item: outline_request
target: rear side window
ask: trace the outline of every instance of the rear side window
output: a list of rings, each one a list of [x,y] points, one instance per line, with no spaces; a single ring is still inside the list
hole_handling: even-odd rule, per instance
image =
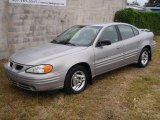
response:
[[[135,36],[139,35],[139,31],[137,30],[138,29],[132,28],[135,35]]]
[[[126,25],[118,25],[118,27],[119,29],[123,40],[131,38],[135,36],[133,30],[130,26]]]

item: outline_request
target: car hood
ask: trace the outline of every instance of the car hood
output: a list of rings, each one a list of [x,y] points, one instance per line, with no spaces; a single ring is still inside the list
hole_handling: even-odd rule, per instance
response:
[[[64,45],[50,43],[36,47],[29,48],[24,50],[22,50],[14,54],[10,57],[10,60],[17,63],[27,65],[44,64],[46,63],[46,61],[52,60],[57,58],[60,57],[67,55],[72,54],[76,52],[79,52],[87,48],[87,47],[74,46]]]

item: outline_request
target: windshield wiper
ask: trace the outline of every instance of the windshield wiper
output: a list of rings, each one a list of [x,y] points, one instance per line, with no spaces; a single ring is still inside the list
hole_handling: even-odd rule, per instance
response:
[[[63,41],[57,43],[60,43],[58,44],[68,45],[77,46],[74,44],[69,42]]]
[[[56,43],[57,44],[59,43],[55,40],[54,40],[52,41],[50,42],[52,43]]]
[[[72,43],[68,43],[68,45],[76,46],[78,46]]]
[[[57,42],[56,40],[52,40],[54,41],[51,41],[51,43],[59,44],[68,45],[77,46],[75,44],[65,41]]]

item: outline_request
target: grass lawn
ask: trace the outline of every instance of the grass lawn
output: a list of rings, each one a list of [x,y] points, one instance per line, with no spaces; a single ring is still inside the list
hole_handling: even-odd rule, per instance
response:
[[[0,120],[56,120],[160,120],[160,37],[156,37],[157,45],[157,49],[153,56],[153,59],[150,63],[148,67],[144,68],[137,68],[132,65],[110,72],[95,78],[93,85],[89,85],[85,91],[80,94],[76,95],[66,95],[62,90],[56,91],[46,92],[40,93],[25,91],[11,85],[7,79],[5,75],[3,67],[3,63],[0,63]]]

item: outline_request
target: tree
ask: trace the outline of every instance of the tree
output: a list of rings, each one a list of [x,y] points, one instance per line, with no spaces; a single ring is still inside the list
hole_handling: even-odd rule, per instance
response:
[[[154,7],[158,5],[160,5],[160,0],[149,0],[148,3],[145,4],[146,7]]]
[[[136,1],[133,1],[130,5],[134,5],[139,6],[141,5]]]

